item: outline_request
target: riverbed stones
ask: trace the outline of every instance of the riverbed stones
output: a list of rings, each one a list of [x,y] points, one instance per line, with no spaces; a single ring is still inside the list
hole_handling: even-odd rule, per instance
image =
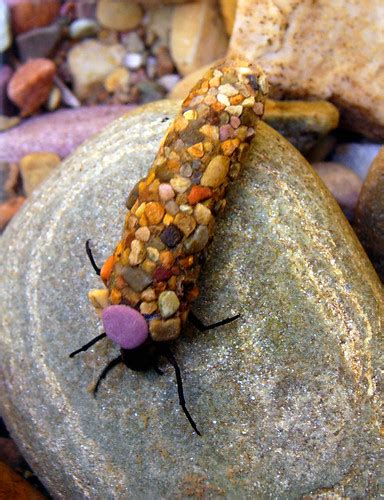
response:
[[[163,360],[160,367],[166,374],[132,372],[123,366],[116,367],[101,384],[97,400],[87,391],[109,361],[118,355],[119,350],[107,338],[72,360],[67,355],[103,330],[87,298],[87,290],[102,287],[84,252],[85,239],[92,238],[95,259],[101,262],[111,254],[122,232],[127,193],[145,174],[154,157],[170,120],[176,115],[177,105],[161,101],[116,121],[72,155],[11,223],[2,239],[2,257],[0,273],[1,363],[0,395],[1,412],[25,456],[54,497],[138,498],[152,496],[154,483],[159,497],[209,496],[294,498],[328,496],[377,498],[381,464],[378,438],[381,334],[383,321],[383,290],[375,272],[336,203],[303,158],[283,138],[262,122],[258,126],[248,162],[229,189],[227,210],[218,219],[210,255],[200,279],[201,293],[192,310],[206,325],[239,313],[239,320],[201,335],[187,323],[179,340],[171,347],[182,369],[186,402],[203,436],[194,435],[178,404],[173,369]]]
[[[300,99],[305,98],[329,99],[340,109],[343,124],[353,130],[373,138],[384,139],[384,98],[382,90],[384,83],[384,73],[381,67],[382,54],[384,49],[384,40],[382,36],[382,0],[372,0],[367,8],[366,0],[355,0],[352,5],[348,0],[341,0],[336,4],[331,0],[321,0],[315,3],[292,0],[285,1],[283,6],[273,0],[264,0],[255,8],[252,0],[238,0],[237,13],[229,48],[229,54],[241,54],[249,59],[258,63],[268,75],[274,96]]]

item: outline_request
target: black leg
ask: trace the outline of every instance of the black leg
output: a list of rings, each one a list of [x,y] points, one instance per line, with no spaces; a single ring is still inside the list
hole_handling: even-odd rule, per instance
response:
[[[230,323],[234,321],[240,317],[240,313],[234,316],[209,325],[205,325],[200,321],[202,320],[198,319],[192,311],[190,311],[188,317],[188,318],[191,322],[199,331],[204,332],[226,324]]]
[[[103,333],[94,338],[89,342],[70,354],[69,357],[72,358],[79,353],[87,350],[96,343],[100,340],[106,337],[106,333]]]
[[[86,243],[86,252],[91,264],[95,271],[97,275],[100,275],[101,270],[97,265],[93,257],[91,248],[90,247],[90,240],[87,240]]]
[[[182,408],[184,413],[193,429],[200,437],[202,435],[197,428],[196,424],[190,414],[187,408],[186,409],[186,404],[183,391],[183,387],[181,373],[180,369],[176,360],[169,348],[165,345],[161,347],[161,354],[164,355],[174,368],[176,376],[177,386],[178,390],[179,402]]]
[[[121,355],[118,356],[118,357],[110,361],[109,363],[104,369],[100,375],[95,386],[94,390],[93,391],[95,397],[101,382],[106,376],[110,370],[111,370],[120,363],[124,362],[123,361]]]

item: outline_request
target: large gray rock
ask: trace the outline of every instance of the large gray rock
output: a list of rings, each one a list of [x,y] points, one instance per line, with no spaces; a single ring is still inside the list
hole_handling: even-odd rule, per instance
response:
[[[261,122],[247,166],[229,193],[227,211],[218,224],[211,255],[202,276],[202,294],[193,309],[206,324],[240,312],[241,320],[203,335],[190,327],[174,348],[183,371],[187,403],[203,434],[201,438],[193,433],[178,405],[172,368],[164,365],[165,375],[133,373],[121,365],[103,382],[97,400],[88,391],[107,362],[116,355],[117,347],[105,339],[78,358],[69,359],[67,354],[100,332],[100,324],[86,298],[89,288],[101,286],[85,255],[84,241],[92,237],[96,259],[100,262],[111,252],[118,238],[125,213],[124,201],[129,190],[148,168],[169,122],[163,120],[175,114],[175,105],[163,101],[119,119],[78,150],[29,202],[3,236],[0,293],[1,411],[27,459],[56,498],[166,498],[194,496],[238,498],[271,497],[286,498],[328,492],[355,497],[377,496],[379,479],[378,402],[380,335],[384,318],[383,295],[380,282],[334,199],[299,153],[271,128]]]

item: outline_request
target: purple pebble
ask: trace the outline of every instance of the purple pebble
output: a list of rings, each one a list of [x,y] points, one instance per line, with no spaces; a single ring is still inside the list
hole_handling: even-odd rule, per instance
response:
[[[112,340],[124,349],[133,349],[144,343],[148,336],[148,326],[145,319],[137,310],[125,305],[111,305],[104,309],[102,313],[102,319],[106,335]]]

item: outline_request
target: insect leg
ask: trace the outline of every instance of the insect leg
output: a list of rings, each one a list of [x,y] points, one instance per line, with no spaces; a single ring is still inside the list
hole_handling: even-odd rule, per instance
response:
[[[201,437],[201,434],[197,427],[186,406],[183,389],[183,385],[182,381],[181,372],[177,362],[174,356],[168,347],[164,345],[161,349],[161,354],[164,355],[174,368],[176,377],[178,391],[179,401],[184,413],[186,416],[194,431]]]
[[[110,361],[108,365],[104,368],[98,379],[94,389],[93,391],[95,397],[97,392],[97,391],[102,380],[105,378],[109,371],[119,364],[123,362],[121,355],[118,356],[118,357]]]
[[[191,322],[199,331],[204,332],[232,322],[239,318],[241,314],[238,314],[234,316],[209,325],[204,325],[200,319],[196,317],[194,313],[190,310],[188,317],[188,318]]]
[[[73,352],[68,356],[71,358],[72,358],[79,353],[87,350],[93,345],[105,337],[106,337],[106,333],[102,333],[94,338],[89,342]]]
[[[96,273],[96,274],[100,276],[101,269],[98,267],[93,257],[92,251],[90,247],[90,240],[87,240],[86,243],[86,252],[91,264],[94,269]]]

